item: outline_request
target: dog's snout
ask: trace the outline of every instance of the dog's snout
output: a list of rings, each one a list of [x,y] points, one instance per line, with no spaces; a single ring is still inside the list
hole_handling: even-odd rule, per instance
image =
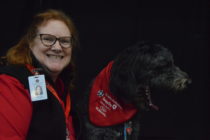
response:
[[[183,83],[182,81],[183,87],[189,86],[187,85],[191,84],[192,80],[188,78],[184,79],[183,78]]]
[[[188,85],[191,84],[192,80],[189,78],[184,77],[186,78],[181,77],[183,78],[177,78],[174,82],[174,86],[177,91],[179,91],[187,88]]]
[[[173,72],[174,76],[173,76],[174,78],[173,83],[175,83],[171,85],[173,86],[175,90],[179,91],[185,89],[186,89],[186,87],[190,84],[191,84],[192,81],[187,73],[181,70],[179,67],[175,66],[175,68]]]

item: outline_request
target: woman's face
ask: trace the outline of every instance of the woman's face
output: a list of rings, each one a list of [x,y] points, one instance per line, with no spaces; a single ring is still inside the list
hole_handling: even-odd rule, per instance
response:
[[[44,45],[42,40],[41,39],[39,34],[47,34],[52,35],[58,38],[63,37],[71,37],[71,33],[70,33],[69,29],[64,22],[57,20],[50,20],[45,24],[44,24],[39,27],[38,26],[38,31],[37,35],[33,41],[30,45],[30,48],[32,52],[36,58],[41,64],[43,67],[50,75],[53,80],[56,80],[57,76],[61,73],[64,68],[69,64],[71,59],[72,47],[69,47],[65,48],[61,46],[59,40],[56,41],[55,44],[51,45]],[[46,42],[47,41],[51,38],[45,38]]]

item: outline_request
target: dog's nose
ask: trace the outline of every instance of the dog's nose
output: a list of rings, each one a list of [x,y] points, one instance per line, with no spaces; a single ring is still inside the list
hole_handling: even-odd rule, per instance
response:
[[[187,88],[186,87],[190,84],[193,82],[192,81],[190,78],[185,78],[187,79],[183,79],[182,86],[183,87]]]

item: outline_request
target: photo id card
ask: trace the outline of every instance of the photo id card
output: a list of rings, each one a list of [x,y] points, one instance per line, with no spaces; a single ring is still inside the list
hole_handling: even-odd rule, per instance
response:
[[[45,76],[43,75],[36,75],[34,76],[30,76],[28,77],[29,85],[31,100],[34,101],[46,100],[48,98],[47,95],[46,84],[45,80]]]

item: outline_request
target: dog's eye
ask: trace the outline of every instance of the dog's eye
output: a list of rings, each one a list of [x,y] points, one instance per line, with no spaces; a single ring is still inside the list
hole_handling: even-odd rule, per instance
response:
[[[160,71],[172,68],[174,66],[173,62],[166,62],[168,63],[163,63],[156,66],[155,69],[156,71]]]

